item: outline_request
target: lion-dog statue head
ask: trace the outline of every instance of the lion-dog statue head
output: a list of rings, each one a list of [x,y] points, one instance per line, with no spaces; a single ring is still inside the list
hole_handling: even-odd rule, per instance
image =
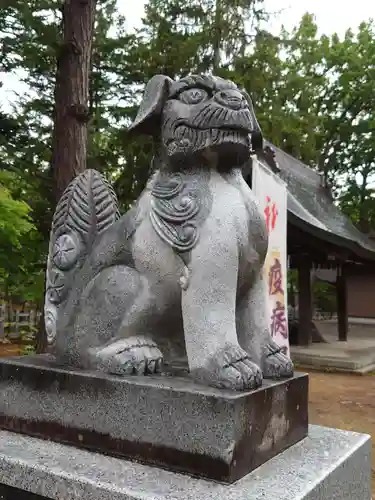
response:
[[[252,150],[262,149],[263,140],[260,128],[255,116],[251,98],[246,92],[241,90],[232,82],[218,77],[193,75],[174,81],[167,76],[155,75],[148,83],[137,115],[129,130],[133,133],[151,135],[159,144],[162,163],[168,168],[176,170],[198,163],[213,163],[218,170],[225,170],[243,165],[249,158]]]

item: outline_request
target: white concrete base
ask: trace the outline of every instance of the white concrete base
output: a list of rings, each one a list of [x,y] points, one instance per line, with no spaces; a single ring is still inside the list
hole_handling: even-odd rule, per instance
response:
[[[361,434],[315,426],[310,426],[309,437],[269,461],[242,479],[231,485],[225,485],[130,462],[58,444],[3,431],[0,435],[0,497],[4,500],[34,500],[38,499],[69,500],[272,500],[371,500],[371,445],[369,436]]]

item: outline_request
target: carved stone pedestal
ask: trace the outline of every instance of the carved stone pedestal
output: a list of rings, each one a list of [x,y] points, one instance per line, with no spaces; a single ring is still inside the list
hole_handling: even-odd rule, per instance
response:
[[[57,367],[53,357],[41,355],[29,357],[15,358],[0,361],[0,428],[96,451],[139,461],[224,482],[230,483],[244,476],[273,457],[306,437],[308,430],[308,376],[300,373],[288,380],[277,382],[265,382],[261,389],[251,392],[239,393],[213,389],[193,383],[189,378],[161,376],[120,378],[95,372],[74,371]],[[77,452],[73,449],[69,452],[72,456]]]

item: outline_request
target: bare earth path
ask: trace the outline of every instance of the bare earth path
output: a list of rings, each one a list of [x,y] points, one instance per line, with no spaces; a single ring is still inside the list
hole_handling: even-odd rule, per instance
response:
[[[5,357],[16,356],[21,355],[23,347],[23,346],[15,344],[4,344],[0,343],[0,357]]]
[[[375,499],[375,375],[369,376],[361,376],[327,373],[316,373],[310,372],[310,395],[309,399],[310,403],[310,423],[315,424],[360,432],[372,435],[372,483],[373,495]]]

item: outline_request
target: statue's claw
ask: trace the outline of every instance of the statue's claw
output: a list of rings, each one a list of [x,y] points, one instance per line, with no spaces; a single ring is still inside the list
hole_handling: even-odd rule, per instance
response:
[[[96,362],[101,369],[109,373],[119,375],[143,375],[161,372],[163,360],[163,355],[157,346],[154,341],[144,336],[134,336],[127,338],[118,340],[102,349],[96,352]]]
[[[239,345],[228,345],[211,357],[204,367],[193,370],[190,375],[198,381],[220,388],[236,390],[252,390],[262,386],[262,373],[260,368],[255,363],[251,361],[247,353]]]
[[[263,374],[264,378],[276,379],[292,377],[294,372],[294,367],[291,359],[282,353],[282,349],[275,343],[273,342],[266,346],[263,359]]]

